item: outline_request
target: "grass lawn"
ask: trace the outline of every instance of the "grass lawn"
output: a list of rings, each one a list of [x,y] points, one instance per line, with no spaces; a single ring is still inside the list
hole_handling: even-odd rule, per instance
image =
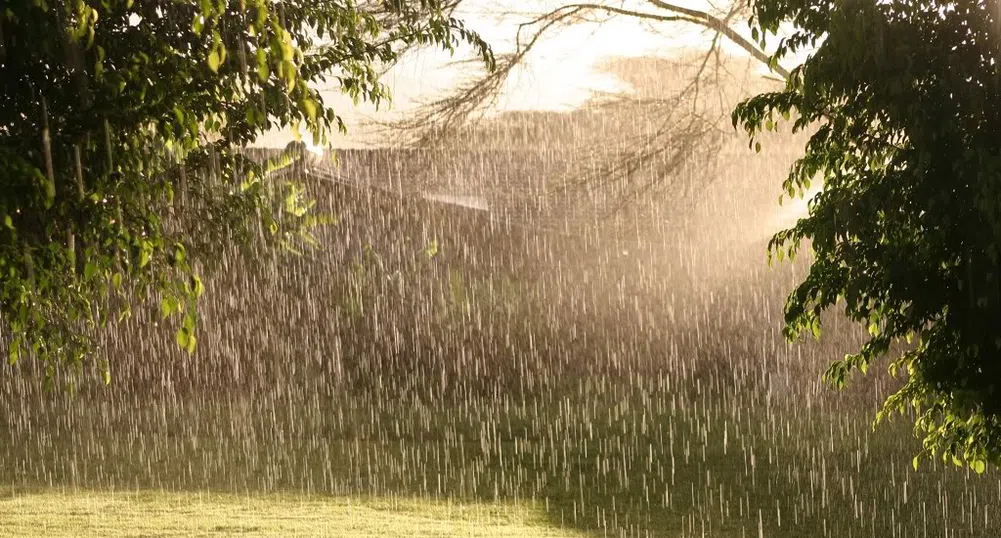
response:
[[[79,490],[67,491],[16,492],[0,497],[0,536],[37,537],[107,537],[228,536],[255,537],[259,536],[446,537],[560,537],[582,536],[580,532],[556,528],[541,507],[528,504],[439,502],[409,499],[374,499],[339,497],[300,497],[289,495],[262,495],[244,496],[232,494],[145,491],[137,492]]]
[[[849,408],[835,421],[830,410],[773,406],[764,410],[759,402],[640,387],[610,395],[587,393],[586,387],[562,400],[471,399],[469,407],[347,395],[322,401],[316,394],[294,399],[213,400],[121,402],[114,406],[73,401],[30,422],[32,430],[0,429],[0,536],[499,536],[638,536],[672,538],[807,538],[921,537],[980,538],[1001,536],[1001,481],[993,470],[982,475],[929,460],[913,470],[914,441],[908,423],[900,419],[873,432],[867,414]],[[93,408],[114,419],[92,420]]]

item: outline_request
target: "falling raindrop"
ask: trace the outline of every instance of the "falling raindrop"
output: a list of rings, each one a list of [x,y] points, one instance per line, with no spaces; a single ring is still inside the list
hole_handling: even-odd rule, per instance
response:
[[[784,294],[805,273],[802,262],[765,268],[764,250],[769,234],[795,216],[774,207],[773,187],[779,184],[800,142],[775,143],[756,156],[737,138],[722,138],[712,156],[661,154],[640,166],[648,177],[665,170],[704,194],[681,205],[674,189],[620,192],[623,186],[580,181],[580,166],[608,141],[656,130],[653,119],[598,106],[562,113],[517,112],[499,116],[449,147],[339,150],[336,164],[322,148],[308,144],[291,170],[306,180],[321,212],[334,221],[318,234],[319,246],[302,254],[241,255],[235,247],[218,253],[220,268],[207,283],[198,354],[185,358],[151,316],[122,320],[102,343],[117,380],[108,387],[84,386],[76,396],[42,392],[31,362],[5,368],[0,386],[0,474],[12,488],[155,489],[191,495],[212,490],[259,496],[274,492],[383,502],[393,511],[416,499],[461,512],[463,503],[539,507],[551,526],[615,536],[995,536],[1001,534],[1001,478],[991,471],[977,478],[932,462],[914,471],[909,457],[917,448],[903,420],[871,432],[870,411],[899,382],[877,371],[838,394],[817,379],[827,362],[862,342],[858,328],[832,316],[822,341],[787,346],[780,331]],[[664,65],[640,58],[615,64],[634,81],[655,80]],[[505,519],[504,512],[480,512],[486,526]],[[262,160],[280,151],[252,147],[247,154]],[[179,205],[188,186],[183,168]]]

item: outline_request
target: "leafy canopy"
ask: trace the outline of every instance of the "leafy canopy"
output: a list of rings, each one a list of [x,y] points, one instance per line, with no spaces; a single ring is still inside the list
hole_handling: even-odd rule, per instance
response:
[[[27,352],[44,361],[49,382],[64,365],[81,366],[94,350],[98,330],[129,313],[133,303],[157,298],[164,317],[179,317],[178,344],[190,352],[196,348],[196,301],[204,289],[198,275],[223,243],[248,239],[261,228],[269,242],[289,245],[309,239],[308,229],[317,222],[297,185],[274,181],[270,172],[282,163],[255,164],[239,151],[268,128],[303,128],[321,145],[332,129],[345,129],[335,111],[325,105],[317,88],[334,86],[357,100],[378,103],[388,95],[379,81],[380,69],[412,47],[430,45],[450,49],[462,42],[471,43],[488,63],[493,60],[485,43],[456,20],[439,0],[402,1],[246,0],[8,0],[0,8],[0,319],[9,336],[9,362],[14,363]]]
[[[906,373],[906,385],[887,399],[877,421],[896,411],[915,410],[916,432],[924,438],[924,453],[963,463],[982,473],[987,462],[1001,463],[1001,140],[1001,52],[999,1],[887,0],[756,0],[752,25],[757,40],[791,25],[795,30],[780,40],[773,62],[795,52],[809,51],[808,59],[792,71],[783,91],[758,95],[739,105],[732,118],[754,138],[794,112],[793,130],[818,127],[783,186],[789,196],[800,194],[819,178],[824,188],[809,202],[809,216],[772,238],[771,252],[792,257],[807,239],[814,257],[809,275],[790,296],[786,305],[787,337],[794,338],[804,330],[819,334],[821,311],[842,304],[849,318],[868,324],[870,337],[860,350],[834,363],[824,377],[840,387],[855,369],[864,373],[873,361],[899,349],[903,350],[890,364],[891,373]]]

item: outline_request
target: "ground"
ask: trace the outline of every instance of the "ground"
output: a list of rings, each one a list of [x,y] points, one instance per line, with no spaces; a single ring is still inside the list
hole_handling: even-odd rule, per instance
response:
[[[0,535],[24,537],[114,537],[136,536],[178,537],[227,536],[252,537],[275,536],[434,537],[511,537],[566,538],[583,535],[580,531],[556,528],[539,505],[506,503],[458,503],[445,500],[439,501],[255,494],[251,496],[230,494],[148,491],[137,492],[48,490],[33,493],[9,492],[0,501]]]

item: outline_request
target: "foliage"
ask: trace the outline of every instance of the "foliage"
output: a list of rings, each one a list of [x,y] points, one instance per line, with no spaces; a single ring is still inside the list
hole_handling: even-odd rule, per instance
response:
[[[379,70],[413,46],[431,45],[451,49],[461,41],[472,43],[488,63],[491,59],[489,48],[436,0],[357,3],[314,0],[162,1],[106,0],[10,0],[0,13],[0,202],[0,315],[10,335],[9,360],[12,364],[28,352],[44,362],[49,382],[62,366],[80,367],[94,350],[98,330],[129,314],[133,303],[158,298],[163,315],[181,318],[176,342],[190,353],[196,348],[197,299],[204,290],[198,275],[223,242],[246,240],[259,232],[272,243],[296,244],[316,221],[295,181],[275,184],[272,172],[289,162],[255,163],[239,150],[269,128],[304,127],[320,145],[332,130],[345,128],[334,110],[325,105],[317,88],[332,85],[357,100],[378,103],[389,96],[379,81]]]
[[[789,196],[800,195],[819,177],[824,187],[809,203],[809,216],[774,237],[769,248],[780,257],[793,256],[807,239],[814,257],[809,275],[789,297],[786,307],[787,336],[793,338],[805,330],[819,335],[821,311],[842,304],[849,318],[867,324],[871,336],[858,352],[834,363],[824,377],[841,387],[855,369],[865,373],[870,364],[900,346],[902,353],[890,365],[891,372],[908,374],[904,387],[887,399],[876,420],[914,408],[916,433],[924,438],[924,455],[937,455],[982,472],[986,462],[1001,462],[1001,230],[1001,110],[996,105],[1001,97],[998,0],[966,2],[899,0],[852,0],[834,3],[815,0],[758,0],[754,5],[753,33],[762,43],[790,23],[795,29],[780,40],[773,62],[797,52],[809,52],[806,60],[791,72],[784,90],[752,97],[734,110],[733,121],[755,138],[795,112],[793,131],[817,128],[783,186]]]

